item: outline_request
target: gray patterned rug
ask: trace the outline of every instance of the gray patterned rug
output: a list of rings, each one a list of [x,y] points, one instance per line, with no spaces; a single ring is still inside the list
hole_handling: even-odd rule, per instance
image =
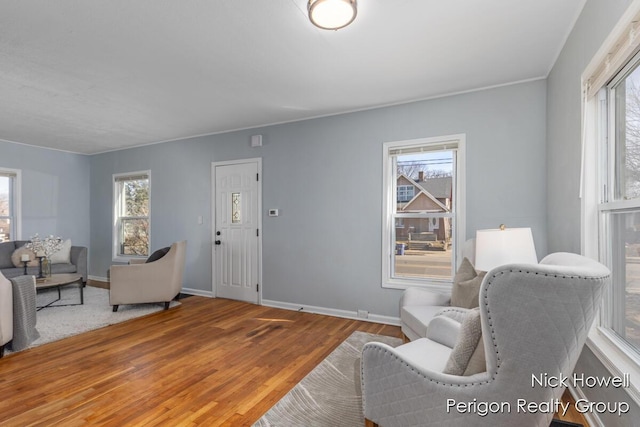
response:
[[[163,310],[163,304],[149,304],[121,305],[118,311],[114,313],[109,303],[109,290],[88,286],[84,287],[84,305],[76,305],[55,307],[56,305],[80,303],[80,297],[79,290],[76,286],[62,287],[61,300],[52,304],[50,308],[45,308],[37,312],[37,321],[36,328],[40,334],[40,338],[33,342],[30,347],[33,347],[75,335]],[[57,290],[53,289],[38,292],[36,302],[38,306],[46,305],[57,297]],[[181,304],[172,300],[170,307]]]
[[[257,427],[348,427],[364,425],[360,384],[360,358],[362,348],[366,342],[377,341],[396,346],[402,343],[401,339],[356,331],[350,336],[304,378],[252,426]]]

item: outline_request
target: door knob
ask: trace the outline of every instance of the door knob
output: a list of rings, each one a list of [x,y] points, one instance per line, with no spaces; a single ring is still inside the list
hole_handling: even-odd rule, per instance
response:
[[[215,244],[218,245],[222,244],[221,243],[221,241],[219,240],[215,240]]]

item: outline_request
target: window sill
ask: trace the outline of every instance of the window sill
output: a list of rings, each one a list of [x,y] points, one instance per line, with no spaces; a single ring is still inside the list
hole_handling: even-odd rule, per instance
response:
[[[599,327],[594,326],[591,330],[587,339],[587,346],[592,350],[595,355],[612,375],[619,376],[628,373],[630,377],[630,387],[624,389],[636,404],[640,406],[640,365],[619,346],[614,341],[609,335],[608,332]]]
[[[407,280],[397,279],[388,279],[382,283],[382,288],[406,290],[405,289],[409,288],[420,288],[430,290],[441,293],[450,293],[452,285],[450,281],[436,281],[428,282]]]
[[[131,260],[138,259],[145,259],[149,257],[145,256],[124,256],[118,255],[120,256],[113,256],[112,259],[113,262],[123,263],[127,263]]]

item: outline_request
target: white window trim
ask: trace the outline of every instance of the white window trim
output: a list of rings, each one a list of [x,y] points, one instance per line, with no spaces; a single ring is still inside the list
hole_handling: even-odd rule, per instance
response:
[[[638,44],[637,33],[637,18],[640,13],[640,0],[634,0],[612,31],[585,70],[582,75],[583,98],[582,103],[583,122],[582,127],[582,164],[580,193],[582,213],[581,230],[581,251],[585,256],[607,262],[608,255],[599,242],[602,218],[600,204],[605,191],[603,187],[606,178],[602,173],[605,168],[606,154],[598,151],[602,149],[599,143],[607,130],[601,127],[600,104],[603,100],[599,94],[600,87],[609,79],[618,74],[620,68],[631,59],[631,54],[635,49],[634,44]],[[587,345],[598,359],[613,375],[630,374],[630,387],[624,389],[636,404],[640,404],[640,365],[637,354],[606,327],[611,303],[611,289],[607,289],[599,314],[591,329],[587,339]],[[608,204],[608,208],[625,208],[629,203],[623,201]]]
[[[117,218],[118,220],[118,203],[116,203],[116,198],[119,192],[118,187],[117,178],[138,175],[147,175],[149,182],[149,212],[148,217],[151,222],[151,170],[145,170],[143,171],[138,171],[114,174],[112,176],[112,207],[113,211],[112,226],[112,261],[125,263],[132,259],[139,259],[146,258],[146,256],[124,255],[119,254],[118,245],[118,234],[119,232]],[[152,238],[152,232],[149,235],[149,251],[151,250]]]
[[[14,174],[16,175],[15,179],[14,196],[13,202],[14,204],[13,209],[15,218],[14,219],[16,223],[15,226],[15,236],[12,236],[12,240],[22,240],[22,192],[21,187],[22,185],[21,170],[17,169],[8,168],[0,167],[0,172],[4,172]]]
[[[583,101],[584,117],[584,138],[583,165],[584,169],[582,195],[582,208],[581,247],[583,255],[599,260],[607,265],[611,264],[610,255],[605,247],[599,243],[599,238],[602,234],[602,212],[617,209],[623,209],[637,206],[637,201],[624,201],[608,202],[605,207],[601,205],[607,179],[603,172],[610,169],[604,163],[611,158],[610,154],[599,152],[605,149],[599,144],[606,129],[602,129],[599,103],[604,102],[604,98],[599,95]],[[611,331],[608,325],[613,302],[612,289],[605,289],[602,306],[587,338],[587,345],[606,368],[614,375],[630,374],[630,387],[625,390],[636,403],[640,405],[640,360],[637,355],[627,344]],[[609,111],[602,112],[609,117]],[[613,128],[607,131],[613,132]]]
[[[453,230],[453,238],[455,250],[454,256],[455,266],[461,258],[461,252],[465,239],[466,228],[465,217],[465,179],[466,162],[465,158],[466,134],[456,134],[451,135],[401,141],[387,142],[383,144],[383,165],[382,169],[383,177],[382,244],[382,288],[405,289],[412,287],[420,287],[442,292],[451,292],[452,280],[441,280],[437,279],[421,280],[400,279],[391,277],[391,262],[393,255],[391,242],[392,230],[396,230],[392,222],[393,210],[397,202],[393,193],[394,178],[391,169],[391,163],[389,153],[391,149],[399,147],[409,147],[427,145],[438,145],[455,141],[457,145],[456,165],[455,188],[454,196],[457,215],[456,226]],[[447,214],[424,214],[424,217],[441,217]]]

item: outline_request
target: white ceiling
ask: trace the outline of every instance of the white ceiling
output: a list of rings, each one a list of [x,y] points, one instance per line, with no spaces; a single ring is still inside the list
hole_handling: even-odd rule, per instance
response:
[[[87,154],[158,142],[394,104],[547,76],[586,0],[360,0],[358,15],[353,25],[336,32],[317,29],[307,20],[305,0],[0,0],[0,139]]]

